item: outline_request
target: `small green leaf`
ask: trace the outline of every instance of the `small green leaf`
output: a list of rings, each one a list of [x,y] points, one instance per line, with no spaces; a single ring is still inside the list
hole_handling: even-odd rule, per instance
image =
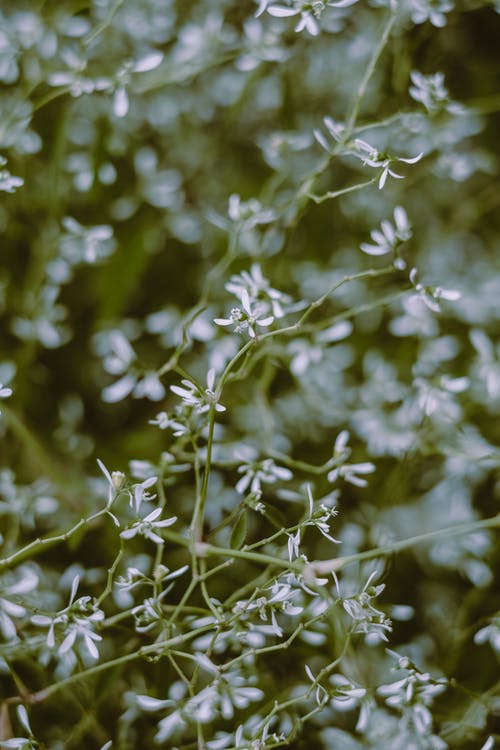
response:
[[[233,528],[230,539],[230,549],[240,549],[245,539],[247,531],[247,515],[245,510],[242,510]]]

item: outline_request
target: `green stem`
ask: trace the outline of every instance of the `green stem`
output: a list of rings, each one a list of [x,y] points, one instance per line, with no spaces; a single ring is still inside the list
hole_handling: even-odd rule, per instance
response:
[[[366,91],[369,82],[375,70],[376,66],[387,43],[396,19],[397,11],[393,10],[386,24],[379,42],[372,55],[369,61],[363,77],[360,82],[354,102],[347,120],[344,142],[350,138],[358,116],[360,107]]]
[[[211,467],[211,459],[212,453],[215,422],[215,406],[212,405],[209,412],[208,433],[206,456],[206,460],[201,488],[198,494],[196,505],[194,511],[191,529],[193,538],[195,545],[203,539],[203,529],[205,506]]]
[[[274,331],[269,332],[260,336],[260,340],[272,338],[285,333],[295,332],[300,329],[307,318],[311,315],[313,311],[319,307],[325,302],[327,298],[345,284],[353,281],[360,280],[364,278],[371,278],[385,275],[396,272],[394,266],[390,265],[379,269],[369,269],[355,274],[347,275],[333,285],[323,294],[311,303],[306,309],[298,321],[291,325]]]
[[[201,543],[198,547],[198,555],[210,555],[239,558],[265,565],[270,564],[285,569],[293,569],[300,571],[303,565],[300,561],[291,562],[269,555],[261,553],[255,553],[249,550],[244,549],[228,549],[205,543]]]
[[[329,191],[322,195],[309,194],[309,198],[317,204],[320,204],[327,200],[332,199],[360,190],[373,184],[377,181],[378,177],[375,177],[367,181],[334,191]]]
[[[86,518],[81,519],[70,529],[62,533],[52,536],[35,539],[24,547],[6,558],[0,560],[0,572],[16,565],[27,558],[31,558],[39,554],[43,551],[55,545],[66,541],[78,531],[82,528],[88,525],[98,518],[104,515],[109,511],[107,507]]]
[[[490,518],[443,528],[428,532],[355,554],[323,561],[313,561],[306,564],[303,570],[305,579],[313,581],[316,577],[330,574],[339,570],[350,564],[380,557],[384,557],[413,547],[421,543],[426,543],[444,537],[467,534],[486,529],[500,527],[500,514]]]

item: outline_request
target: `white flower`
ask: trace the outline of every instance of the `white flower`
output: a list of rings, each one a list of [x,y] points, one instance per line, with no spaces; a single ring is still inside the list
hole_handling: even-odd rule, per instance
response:
[[[154,419],[148,421],[149,424],[158,426],[159,430],[164,430],[168,428],[173,430],[173,435],[176,437],[186,434],[188,432],[188,428],[177,421],[169,417],[168,413],[164,411],[158,413]]]
[[[182,398],[185,405],[193,409],[199,414],[205,413],[213,406],[216,412],[224,412],[227,408],[218,402],[220,395],[217,390],[214,390],[215,380],[215,369],[211,368],[207,374],[207,387],[204,391],[195,384],[185,378],[181,381],[184,387],[176,386],[170,386],[171,391]]]
[[[311,10],[303,10],[300,8],[291,8],[286,6],[274,5],[270,6],[266,7],[267,12],[274,17],[290,17],[299,15],[300,19],[295,27],[295,31],[299,32],[305,29],[313,36],[318,36],[320,29]]]
[[[257,199],[253,198],[247,201],[241,201],[241,197],[237,194],[233,194],[229,197],[228,206],[228,216],[231,221],[239,223],[243,229],[249,230],[260,224],[269,224],[276,218],[276,214],[274,210],[270,209],[265,209]]]
[[[257,305],[253,311],[248,292],[245,288],[241,292],[241,296],[242,310],[238,307],[231,309],[230,318],[225,319],[217,318],[213,321],[218,325],[223,326],[236,325],[234,330],[238,333],[247,330],[251,338],[257,338],[256,326],[267,327],[271,325],[274,320],[274,316],[259,317],[263,314],[262,309]]]
[[[391,165],[395,162],[401,162],[409,164],[416,164],[423,156],[423,152],[414,157],[409,158],[399,157],[394,157],[378,150],[366,142],[360,139],[355,139],[354,143],[357,151],[355,152],[361,159],[364,164],[372,167],[381,169],[378,185],[379,189],[383,188],[386,182],[388,175],[398,179],[403,179],[403,176],[395,172],[391,169]]]
[[[376,229],[371,232],[371,237],[375,244],[362,243],[359,249],[368,254],[374,256],[380,256],[392,251],[396,253],[401,244],[411,238],[412,234],[411,229],[406,212],[402,206],[396,206],[394,210],[394,225],[388,220],[381,221],[381,229]],[[398,257],[395,262],[398,262],[398,268],[404,267],[404,261]]]
[[[157,482],[157,477],[152,476],[145,479],[144,481],[133,486],[133,499],[131,494],[130,497],[130,505],[134,507],[136,514],[138,514],[143,501],[151,501],[157,495],[151,495],[145,491]]]
[[[418,282],[418,272],[416,268],[413,268],[410,272],[409,279],[415,288],[417,295],[425,304],[428,308],[435,312],[441,312],[441,308],[439,304],[439,300],[444,299],[444,300],[455,301],[461,297],[461,293],[459,291],[450,289],[444,289],[440,287],[425,286]]]
[[[73,579],[67,607],[52,617],[44,615],[35,615],[31,618],[31,622],[36,625],[49,628],[46,643],[49,648],[53,649],[56,644],[55,631],[61,629],[64,637],[57,651],[58,655],[62,656],[73,649],[78,639],[82,641],[89,656],[93,659],[97,659],[99,655],[96,643],[102,640],[101,636],[94,631],[95,624],[101,622],[104,618],[104,612],[93,603],[90,596],[85,596],[75,599],[79,583],[79,577],[77,574]]]
[[[362,462],[355,464],[344,464],[336,468],[329,472],[327,477],[330,482],[335,482],[338,478],[342,478],[347,482],[360,487],[364,487],[368,484],[367,480],[357,475],[364,475],[372,473],[375,471],[375,465],[370,462]]]
[[[17,630],[13,618],[17,619],[23,617],[26,613],[26,608],[20,604],[11,601],[9,597],[14,597],[31,592],[38,586],[38,576],[32,569],[26,566],[22,566],[13,574],[15,578],[10,579],[10,574],[6,575],[2,585],[0,587],[0,631],[6,640],[12,640],[17,638]]]
[[[0,157],[0,190],[9,193],[14,193],[18,187],[20,187],[24,184],[24,180],[20,177],[14,176],[6,169],[2,169],[5,165],[7,163],[5,157]]]
[[[441,71],[431,75],[425,75],[418,71],[412,71],[410,74],[412,84],[408,90],[413,99],[422,103],[428,112],[434,112],[442,108],[445,104],[449,102],[449,93],[444,84],[444,75]]]
[[[385,584],[372,585],[372,581],[378,575],[378,571],[373,571],[360,593],[353,597],[348,598],[343,601],[343,608],[355,623],[354,632],[363,633],[368,637],[375,637],[381,640],[387,641],[386,631],[390,632],[392,628],[390,619],[386,617],[384,613],[375,607],[372,602],[385,588]]]
[[[238,469],[238,473],[244,474],[236,485],[236,491],[240,494],[244,494],[249,487],[252,493],[259,494],[262,492],[261,483],[274,483],[279,480],[284,482],[289,480],[294,476],[288,468],[276,466],[273,460],[268,458],[261,461],[254,461],[243,464]]]
[[[27,712],[25,707],[22,704],[17,707],[16,711],[18,719],[23,728],[26,732],[28,736],[27,738],[15,737],[4,741],[0,741],[0,747],[7,748],[20,748],[26,750],[37,748],[38,744],[35,740],[29,721]]]
[[[474,637],[474,642],[479,645],[484,644],[488,642],[494,651],[498,654],[500,654],[500,615],[492,618],[489,624],[477,631]]]
[[[411,16],[414,23],[421,24],[428,21],[437,28],[443,28],[446,24],[446,18],[445,14],[453,10],[454,6],[450,0],[411,0],[412,9]]]
[[[290,298],[286,295],[270,286],[269,282],[262,273],[261,266],[257,263],[253,263],[251,267],[250,272],[244,271],[239,275],[233,275],[230,280],[225,286],[228,291],[234,294],[241,300],[244,289],[248,293],[250,302],[253,303],[264,300],[271,307],[274,318],[282,318],[284,314],[281,302],[288,302]]]
[[[130,539],[134,537],[138,534],[153,541],[156,544],[163,544],[164,540],[154,530],[159,529],[166,528],[174,524],[177,520],[176,516],[158,521],[156,519],[162,514],[162,508],[156,508],[143,519],[137,521],[130,527],[121,532],[120,536],[125,539]]]
[[[334,121],[331,117],[327,116],[323,118],[324,124],[332,138],[338,143],[342,142],[345,131],[345,124]],[[331,146],[325,138],[322,132],[318,129],[314,129],[313,133],[316,140],[324,149],[330,153],[332,153]]]

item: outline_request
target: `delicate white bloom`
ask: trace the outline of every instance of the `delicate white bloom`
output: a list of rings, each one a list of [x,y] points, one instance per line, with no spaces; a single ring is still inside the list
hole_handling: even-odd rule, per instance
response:
[[[368,483],[366,479],[362,478],[364,475],[374,473],[376,466],[370,462],[362,462],[355,464],[344,464],[330,471],[327,476],[328,480],[333,483],[339,478],[343,478],[347,482],[360,487],[365,487]]]
[[[219,403],[220,393],[214,389],[215,381],[215,369],[211,368],[207,374],[207,388],[203,390],[191,381],[184,379],[181,381],[184,387],[176,386],[170,386],[171,391],[182,398],[185,405],[194,409],[196,413],[201,414],[206,412],[213,407],[216,412],[224,412],[227,408]]]
[[[26,614],[26,608],[21,604],[11,601],[11,597],[16,597],[33,591],[38,585],[38,576],[29,566],[21,566],[13,575],[6,575],[0,584],[0,632],[7,641],[17,639],[17,629],[14,620],[21,618]]]
[[[101,225],[85,227],[72,217],[67,216],[61,221],[65,231],[60,240],[60,248],[61,256],[72,266],[82,262],[92,264],[109,256],[114,252],[116,245],[113,235],[113,228],[109,225]]]
[[[435,312],[441,312],[441,308],[439,302],[442,299],[452,301],[460,300],[461,294],[459,291],[450,289],[444,289],[440,287],[425,286],[418,281],[418,272],[416,268],[413,268],[410,273],[409,278],[415,289],[419,298],[421,299],[428,308]]]
[[[330,117],[326,115],[323,119],[324,124],[328,132],[335,142],[341,143],[344,137],[345,129],[345,124],[335,121]],[[316,140],[324,149],[332,154],[332,150],[331,146],[319,129],[314,129],[313,133]]]
[[[343,606],[345,610],[354,622],[354,632],[359,633],[364,633],[369,641],[374,637],[378,640],[388,641],[386,633],[392,631],[392,625],[390,619],[381,611],[376,608],[372,602],[385,588],[385,584],[372,585],[372,582],[379,572],[374,571],[369,577],[361,592],[357,595],[343,600]]]
[[[394,225],[388,220],[381,221],[381,229],[376,229],[371,232],[371,237],[375,244],[362,243],[359,248],[364,252],[373,256],[380,256],[391,252],[395,252],[397,257],[397,252],[401,244],[411,238],[412,233],[406,212],[402,206],[396,206],[394,210]],[[404,269],[404,260],[397,258],[399,269],[402,263]]]
[[[230,280],[225,286],[228,291],[234,294],[241,300],[244,289],[246,290],[251,304],[264,301],[268,303],[275,318],[280,318],[284,316],[284,312],[281,303],[289,302],[290,298],[278,290],[271,287],[269,282],[262,273],[261,266],[257,263],[253,263],[249,272],[244,271],[239,275],[233,275]]]
[[[293,476],[292,472],[287,468],[277,466],[272,459],[265,459],[261,461],[255,461],[244,464],[238,468],[238,473],[243,474],[236,486],[236,491],[240,494],[244,494],[249,488],[252,493],[262,493],[262,483],[274,483],[277,481],[289,481]]]
[[[148,421],[148,423],[157,426],[160,430],[171,429],[173,430],[173,436],[176,437],[186,434],[188,430],[187,426],[170,417],[167,412],[163,411],[158,413],[154,419]]]
[[[164,54],[159,51],[155,50],[146,54],[134,63],[132,67],[133,72],[137,73],[148,72],[157,68],[162,62],[164,58]]]
[[[449,109],[450,102],[449,97],[449,93],[444,84],[444,75],[441,71],[430,75],[425,75],[418,71],[412,71],[410,74],[412,84],[408,90],[413,99],[422,103],[428,112],[435,112],[443,108]]]
[[[38,747],[38,744],[35,740],[29,721],[27,712],[24,705],[21,704],[17,706],[16,712],[19,722],[28,735],[27,738],[13,737],[11,739],[0,741],[0,747],[7,748],[20,748],[26,750]]]
[[[49,649],[53,649],[56,645],[56,630],[61,631],[63,639],[57,650],[58,656],[63,656],[74,648],[78,641],[82,641],[88,655],[93,659],[97,659],[99,655],[96,643],[102,640],[102,636],[95,632],[94,627],[104,619],[104,612],[93,603],[90,596],[85,596],[75,599],[79,583],[79,575],[73,577],[68,606],[52,617],[44,615],[35,615],[31,618],[31,622],[36,625],[49,628],[46,643]]]
[[[453,3],[449,0],[411,0],[411,17],[414,23],[421,24],[429,21],[434,27],[441,28],[446,25],[446,13],[450,12],[454,7]]]
[[[492,618],[489,624],[477,631],[474,637],[474,642],[479,645],[489,643],[492,649],[498,654],[500,654],[500,615]]]
[[[395,162],[401,162],[409,164],[414,164],[421,160],[423,156],[423,152],[414,157],[408,158],[391,156],[375,148],[363,140],[359,139],[355,139],[354,143],[356,148],[355,154],[361,158],[363,164],[382,170],[380,174],[378,183],[379,189],[383,188],[389,175],[398,179],[403,179],[403,176],[395,172],[391,169],[391,165]]]
[[[270,316],[260,317],[266,314],[258,303],[253,310],[247,289],[241,290],[241,296],[242,310],[238,307],[231,309],[230,318],[225,319],[217,318],[213,321],[218,325],[223,326],[236,325],[235,332],[241,332],[247,330],[251,338],[257,338],[256,326],[267,327],[271,325],[274,320],[274,316]]]
[[[306,489],[308,504],[308,519],[303,526],[311,526],[317,528],[323,536],[333,543],[338,543],[340,542],[330,535],[330,520],[337,515],[337,510],[333,507],[329,507],[322,503],[315,510],[314,500],[310,484],[308,484]],[[289,551],[290,549],[290,541],[289,543]]]
[[[293,8],[285,6],[275,5],[271,5],[266,7],[267,12],[271,15],[277,17],[289,17],[298,15],[301,17],[295,27],[295,31],[299,32],[305,29],[313,36],[317,36],[320,30],[317,22],[312,12],[308,10],[301,10],[301,8]]]
[[[110,473],[106,467],[100,459],[96,459],[100,468],[107,480],[108,484],[108,505],[110,505],[113,501],[117,492],[122,488],[126,480],[126,478],[123,472],[117,471]]]
[[[300,528],[294,535],[287,533],[288,541],[287,545],[288,547],[288,555],[290,562],[294,559],[299,557],[300,553]]]
[[[167,519],[159,520],[155,520],[162,514],[162,508],[156,508],[143,519],[137,521],[130,527],[121,532],[120,536],[125,539],[130,539],[134,537],[138,534],[153,541],[156,544],[164,544],[164,539],[155,532],[158,529],[166,528],[174,524],[178,520],[175,516]]]
[[[24,184],[24,180],[20,177],[14,176],[8,170],[3,168],[7,162],[4,157],[0,157],[0,191],[9,193],[13,193],[20,187]]]
[[[493,736],[489,736],[486,741],[481,747],[480,750],[491,750],[494,746],[494,740]]]
[[[238,194],[233,194],[229,197],[228,208],[228,217],[233,222],[239,223],[243,229],[249,230],[260,224],[270,224],[276,217],[275,210],[263,208],[261,203],[256,199],[252,197],[249,201],[243,202]]]
[[[130,504],[134,509],[135,513],[139,514],[141,504],[145,501],[147,502],[152,500],[157,495],[151,495],[145,492],[157,482],[157,477],[152,476],[145,479],[144,481],[133,486],[133,495],[130,496]]]
[[[280,18],[286,18],[296,16],[300,17],[298,22],[295,27],[295,31],[298,33],[305,29],[312,36],[316,36],[321,32],[317,20],[327,8],[343,8],[354,4],[358,0],[317,0],[313,3],[303,2],[299,2],[295,6],[276,4],[269,5],[270,0],[261,0],[256,16],[261,15],[265,10],[272,16]]]

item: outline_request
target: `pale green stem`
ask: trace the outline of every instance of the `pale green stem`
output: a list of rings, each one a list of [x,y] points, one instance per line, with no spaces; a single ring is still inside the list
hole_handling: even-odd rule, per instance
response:
[[[327,200],[334,199],[353,192],[360,190],[373,184],[377,181],[378,177],[375,177],[367,181],[334,191],[329,191],[322,195],[309,194],[309,198],[316,204],[320,204]]]
[[[212,453],[216,411],[214,405],[212,405],[209,412],[207,445],[206,452],[206,460],[201,488],[197,496],[197,500],[193,514],[191,529],[193,540],[195,545],[203,539],[203,529],[205,506],[211,467],[211,459]]]
[[[393,10],[386,24],[379,42],[374,51],[359,85],[355,99],[347,119],[345,140],[350,138],[358,116],[360,107],[366,91],[369,82],[375,70],[376,66],[387,43],[396,19],[397,11]]]
[[[312,581],[317,577],[326,575],[339,570],[350,564],[379,557],[385,557],[423,543],[427,543],[439,538],[472,533],[483,530],[500,527],[500,514],[490,518],[472,522],[464,523],[424,533],[369,550],[351,555],[322,561],[313,561],[305,565],[303,572],[305,578]]]
[[[105,19],[91,32],[83,39],[83,44],[87,47],[101,34],[112,24],[114,17],[124,2],[124,0],[117,0],[114,4],[110,9]]]
[[[62,533],[52,536],[35,539],[24,547],[6,558],[0,560],[0,572],[16,565],[27,558],[32,558],[46,549],[52,546],[68,540],[72,536],[83,527],[89,525],[91,522],[108,513],[108,507],[105,508],[95,513],[87,518],[81,519],[70,529]]]

